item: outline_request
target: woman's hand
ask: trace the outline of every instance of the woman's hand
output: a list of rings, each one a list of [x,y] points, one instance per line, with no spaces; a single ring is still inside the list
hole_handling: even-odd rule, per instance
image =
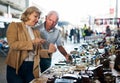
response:
[[[34,38],[36,39],[32,40],[32,43],[35,44],[43,44],[47,41],[45,39],[39,38]]]
[[[48,51],[50,53],[56,52],[56,48],[54,44],[50,43]]]
[[[39,40],[41,44],[43,44],[47,41],[44,39],[40,38]]]

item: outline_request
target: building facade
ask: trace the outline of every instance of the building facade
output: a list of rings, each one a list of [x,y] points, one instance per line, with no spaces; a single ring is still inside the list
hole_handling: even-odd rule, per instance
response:
[[[28,7],[29,4],[29,0],[0,0],[0,16],[10,18],[19,18],[20,15],[23,10],[27,7]]]

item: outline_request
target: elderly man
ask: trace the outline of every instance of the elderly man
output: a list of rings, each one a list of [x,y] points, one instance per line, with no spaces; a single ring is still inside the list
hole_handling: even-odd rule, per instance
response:
[[[68,54],[62,45],[63,44],[62,41],[60,30],[59,30],[55,27],[59,19],[59,16],[57,12],[55,11],[50,11],[47,15],[45,19],[45,22],[43,24],[36,26],[39,30],[41,34],[42,38],[46,39],[47,41],[46,45],[45,43],[43,47],[47,49],[48,49],[49,45],[49,43],[51,43],[56,44],[58,49],[63,56],[65,57],[67,62],[71,62],[72,60],[71,56]],[[46,69],[50,67],[51,63],[51,56],[52,54],[49,54],[50,56],[49,58],[41,58],[40,62],[41,70],[42,72],[46,70]]]

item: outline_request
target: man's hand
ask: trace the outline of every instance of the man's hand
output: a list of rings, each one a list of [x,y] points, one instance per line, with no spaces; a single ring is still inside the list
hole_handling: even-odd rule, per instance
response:
[[[48,51],[50,53],[56,52],[56,48],[54,44],[50,43]]]
[[[65,57],[67,62],[70,63],[72,63],[73,59],[71,55],[69,54],[68,53]]]

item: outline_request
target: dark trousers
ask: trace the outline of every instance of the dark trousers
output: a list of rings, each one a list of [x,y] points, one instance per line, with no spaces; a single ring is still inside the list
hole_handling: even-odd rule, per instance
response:
[[[28,83],[34,79],[33,70],[33,61],[24,61],[20,68],[18,72],[18,74],[16,74],[16,70],[13,68],[7,65],[7,74],[6,72],[7,76],[6,74],[7,78],[7,83]]]
[[[51,58],[40,58],[40,62],[41,74],[43,72],[51,66]]]

